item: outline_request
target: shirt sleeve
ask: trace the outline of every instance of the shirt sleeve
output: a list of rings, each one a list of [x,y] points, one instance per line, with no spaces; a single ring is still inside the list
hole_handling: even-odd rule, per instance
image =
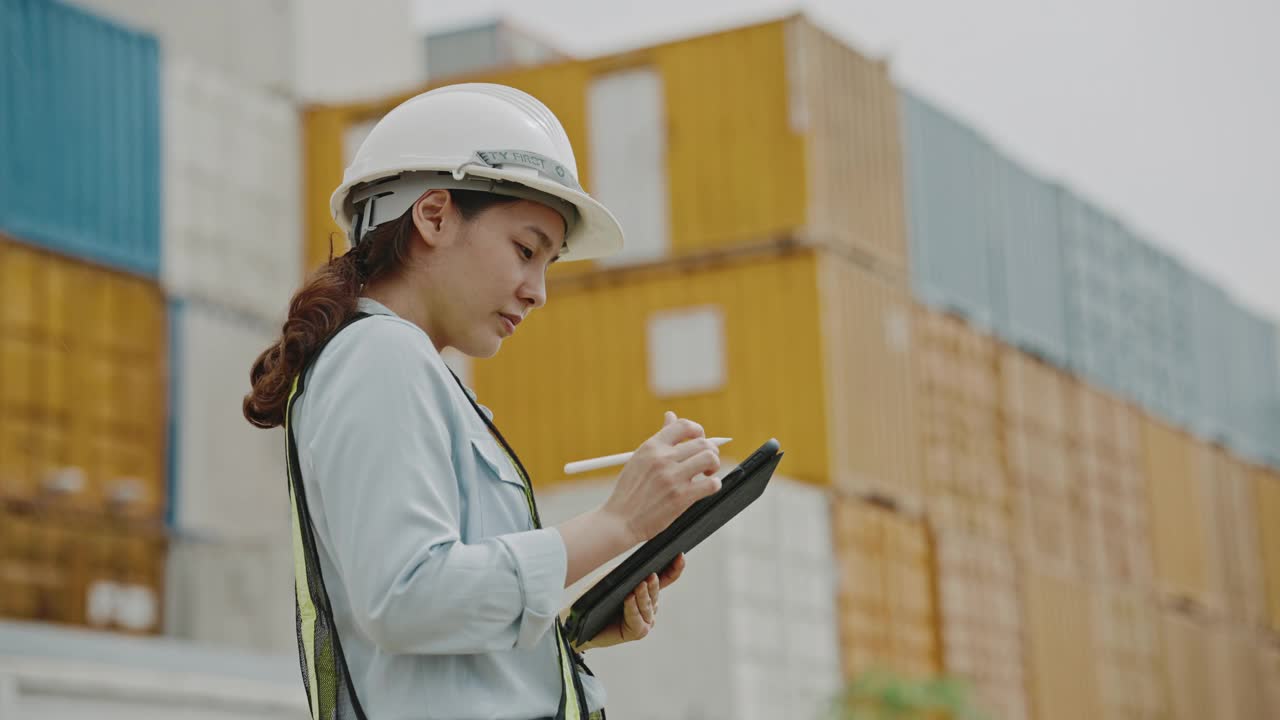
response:
[[[374,317],[359,323],[334,340],[311,380],[313,431],[307,441],[311,479],[330,534],[328,544],[357,623],[373,642],[388,652],[424,654],[466,654],[531,647],[553,624],[562,595],[568,560],[562,538],[554,527],[499,536],[469,544],[461,542],[459,486],[450,439],[461,425],[453,410],[453,380],[421,330],[397,319]]]

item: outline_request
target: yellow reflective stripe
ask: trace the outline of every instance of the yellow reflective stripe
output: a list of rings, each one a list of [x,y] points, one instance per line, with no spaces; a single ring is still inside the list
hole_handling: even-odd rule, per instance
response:
[[[295,377],[286,407],[285,420],[286,464],[289,480],[289,495],[291,508],[292,546],[294,565],[296,602],[301,625],[300,630],[304,651],[310,693],[311,717],[319,719],[319,688],[314,650],[315,635],[316,609],[312,602],[306,568],[305,550],[302,538],[302,525],[297,506],[293,483],[293,471],[289,449],[289,429],[292,405],[297,392],[298,381]]]
[[[566,646],[558,621],[555,626],[555,632],[562,673],[563,690],[566,696],[565,709],[565,720],[582,720],[576,686],[573,680],[573,674],[572,659],[566,651]]]

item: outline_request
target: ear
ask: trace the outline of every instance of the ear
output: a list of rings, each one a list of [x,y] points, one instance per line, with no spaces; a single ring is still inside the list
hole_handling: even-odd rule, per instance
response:
[[[413,222],[420,236],[429,247],[437,247],[446,242],[446,234],[452,220],[456,215],[456,210],[453,206],[449,192],[441,189],[434,189],[428,191],[415,202],[412,208],[412,216]]]

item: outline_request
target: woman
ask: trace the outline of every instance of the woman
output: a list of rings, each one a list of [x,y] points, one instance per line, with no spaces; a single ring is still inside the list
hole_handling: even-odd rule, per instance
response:
[[[667,412],[662,428],[640,446],[603,506],[549,529],[541,527],[528,478],[490,416],[444,364],[439,353],[448,346],[474,357],[489,357],[546,298],[545,273],[551,263],[606,255],[622,247],[622,231],[611,214],[579,188],[573,151],[558,120],[542,103],[522,92],[499,85],[467,84],[441,88],[410,99],[383,118],[366,138],[332,198],[333,215],[347,233],[353,248],[316,272],[292,300],[281,338],[255,361],[243,414],[258,427],[286,426],[294,532],[295,574],[300,662],[314,718],[586,718],[604,707],[604,689],[562,636],[559,605],[564,589],[626,550],[656,535],[692,503],[719,490],[719,454],[698,425]],[[680,576],[683,557],[636,588],[626,602],[622,619],[587,647],[639,640],[654,626],[659,590]],[[540,382],[537,366],[523,369],[528,382]]]

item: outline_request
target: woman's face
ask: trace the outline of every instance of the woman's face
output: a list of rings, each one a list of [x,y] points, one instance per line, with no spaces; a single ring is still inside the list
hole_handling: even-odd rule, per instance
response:
[[[522,320],[533,310],[546,303],[545,273],[564,245],[565,224],[558,212],[533,201],[521,200],[493,205],[469,221],[463,220],[455,205],[443,209],[442,217],[453,221],[429,226],[438,233],[430,262],[430,278],[425,287],[434,342],[439,346],[450,346],[472,357],[490,357],[497,352],[503,339],[514,333]]]

